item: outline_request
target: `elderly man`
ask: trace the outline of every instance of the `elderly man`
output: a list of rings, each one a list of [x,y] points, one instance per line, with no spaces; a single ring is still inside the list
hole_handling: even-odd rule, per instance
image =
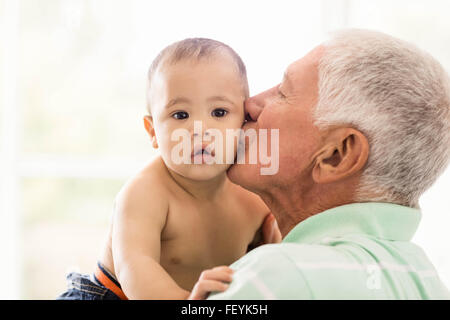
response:
[[[258,194],[272,210],[283,237],[282,243],[265,245],[251,251],[231,266],[235,271],[232,283],[225,292],[211,295],[211,299],[449,299],[450,295],[424,252],[410,241],[422,219],[417,200],[444,170],[450,158],[450,87],[447,75],[438,62],[412,45],[380,33],[361,30],[348,30],[340,33],[288,67],[280,84],[246,101],[248,121],[243,129],[279,129],[280,145],[279,173],[268,177],[259,174],[261,165],[235,165],[228,172],[232,181]]]

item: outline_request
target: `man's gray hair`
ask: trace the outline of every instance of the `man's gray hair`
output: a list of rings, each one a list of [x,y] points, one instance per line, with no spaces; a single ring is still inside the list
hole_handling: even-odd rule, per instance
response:
[[[351,29],[336,33],[325,45],[325,51],[319,64],[319,99],[315,111],[316,125],[322,129],[336,125],[349,125],[361,131],[369,140],[370,150],[368,162],[364,170],[355,200],[360,202],[369,201],[382,201],[417,207],[419,198],[435,181],[448,165],[450,157],[450,81],[443,67],[432,57],[411,44],[381,33],[372,31]]]

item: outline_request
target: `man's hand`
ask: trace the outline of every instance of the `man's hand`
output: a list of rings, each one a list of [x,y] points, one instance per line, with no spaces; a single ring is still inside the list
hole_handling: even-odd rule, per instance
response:
[[[265,244],[280,243],[282,239],[281,233],[279,229],[275,218],[271,212],[265,218],[260,228],[257,232],[254,239],[248,248],[248,251]]]
[[[226,266],[221,266],[209,269],[202,272],[190,295],[189,294],[188,300],[203,300],[207,298],[210,292],[223,292],[228,288],[229,284],[232,280],[232,276],[233,270]]]
[[[275,218],[273,214],[269,213],[266,217],[263,223],[262,228],[263,240],[263,244],[278,243],[282,242],[282,236]]]

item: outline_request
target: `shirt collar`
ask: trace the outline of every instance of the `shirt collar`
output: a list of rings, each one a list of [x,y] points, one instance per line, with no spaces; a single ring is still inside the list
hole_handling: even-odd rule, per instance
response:
[[[374,203],[357,203],[336,207],[315,215],[303,221],[291,230],[288,235],[284,238],[283,242],[308,243],[312,243],[326,237],[341,236],[347,234],[365,234],[388,240],[410,241],[416,231],[421,218],[421,210],[389,203]]]

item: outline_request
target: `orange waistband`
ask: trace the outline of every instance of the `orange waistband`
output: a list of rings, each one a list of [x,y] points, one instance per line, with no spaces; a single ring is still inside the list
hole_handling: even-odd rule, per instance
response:
[[[118,296],[121,300],[128,300],[128,299],[122,290],[119,283],[118,283],[116,279],[115,279],[99,264],[97,264],[97,266],[94,272],[95,277],[98,282]]]

